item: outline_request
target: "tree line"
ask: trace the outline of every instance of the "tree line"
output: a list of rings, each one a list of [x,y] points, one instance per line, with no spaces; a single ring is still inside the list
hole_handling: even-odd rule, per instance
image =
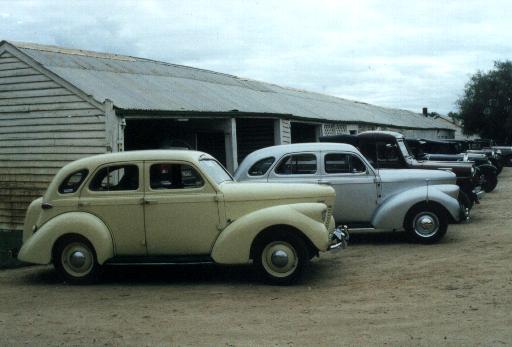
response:
[[[464,134],[477,134],[482,138],[493,139],[500,144],[510,144],[512,141],[512,61],[506,61],[502,62],[496,61],[493,68],[487,72],[479,71],[470,78],[469,82],[465,86],[463,95],[457,100],[458,112],[449,114],[452,118],[461,120]]]

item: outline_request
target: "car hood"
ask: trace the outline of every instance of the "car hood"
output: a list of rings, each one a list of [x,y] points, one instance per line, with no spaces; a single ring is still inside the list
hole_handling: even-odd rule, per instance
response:
[[[232,182],[221,185],[221,190],[224,196],[224,201],[229,202],[251,201],[268,200],[306,199],[316,203],[321,198],[335,197],[334,191],[330,186],[315,184],[300,184],[278,183],[248,183]]]
[[[420,185],[425,185],[428,178],[430,184],[455,184],[456,180],[456,176],[453,172],[442,170],[433,170],[411,169],[380,169],[379,173],[382,183],[405,182],[416,182]]]
[[[460,178],[471,177],[473,176],[472,171],[474,164],[470,162],[446,161],[440,161],[426,160],[422,161],[414,160],[412,162],[412,168],[432,170],[435,169],[448,169],[454,173]]]
[[[333,188],[329,186],[316,184],[300,184],[278,183],[234,183],[226,183],[221,185],[221,191],[224,196],[224,202],[226,217],[228,219],[234,220],[253,211],[279,205],[301,203],[316,203],[321,202],[332,208],[335,198],[335,192]]]

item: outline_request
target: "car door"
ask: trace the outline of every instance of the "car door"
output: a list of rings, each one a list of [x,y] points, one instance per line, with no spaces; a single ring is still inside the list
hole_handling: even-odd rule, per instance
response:
[[[173,161],[153,161],[144,163],[145,180],[144,213],[148,255],[209,255],[219,232],[219,214],[217,193],[209,182],[192,163]]]
[[[336,199],[334,213],[333,213],[337,223],[349,223],[366,225],[370,223],[373,214],[377,206],[378,190],[376,177],[372,169],[368,167],[360,157],[352,153],[331,151],[329,152],[322,152],[322,181],[323,183],[332,185],[336,192]]]
[[[297,183],[318,183],[320,177],[318,161],[319,152],[299,152],[297,153],[289,153],[280,158],[268,174],[268,182]]]
[[[143,208],[142,202],[144,194],[142,182],[142,162],[120,162],[101,166],[93,173],[81,192],[78,205],[79,211],[91,213],[100,218],[107,226],[112,234],[116,256],[146,255],[146,247]]]

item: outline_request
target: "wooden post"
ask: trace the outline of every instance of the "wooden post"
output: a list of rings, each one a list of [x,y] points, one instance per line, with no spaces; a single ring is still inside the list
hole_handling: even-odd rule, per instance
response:
[[[238,166],[237,140],[236,129],[236,118],[231,118],[226,121],[225,126],[225,140],[226,162],[227,168],[229,172],[234,173]]]

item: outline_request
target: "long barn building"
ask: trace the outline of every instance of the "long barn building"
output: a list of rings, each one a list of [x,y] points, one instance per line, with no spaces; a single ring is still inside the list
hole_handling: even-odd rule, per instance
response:
[[[256,149],[276,144],[315,141],[321,135],[358,132],[374,129],[396,130],[411,136],[427,138],[453,138],[454,129],[448,125],[409,111],[386,108],[326,95],[298,90],[215,72],[140,58],[33,44],[0,41],[0,231],[21,230],[25,211],[30,201],[41,195],[57,170],[67,163],[85,156],[114,151],[156,148],[192,148],[211,153],[233,171],[246,155]]]

